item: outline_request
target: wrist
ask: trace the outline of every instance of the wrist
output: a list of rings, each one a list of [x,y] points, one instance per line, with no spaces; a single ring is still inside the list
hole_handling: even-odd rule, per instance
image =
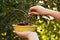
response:
[[[50,16],[48,15],[52,16],[50,15],[57,12],[58,11],[49,10],[51,9],[46,9],[46,15]]]
[[[39,40],[38,37],[37,33],[35,32],[33,33],[31,33],[28,37],[29,40]]]
[[[49,16],[51,12],[51,10],[47,9],[45,9],[44,15],[45,15]]]
[[[49,11],[48,15],[52,16],[54,14],[60,13],[60,12],[52,10],[49,10]]]

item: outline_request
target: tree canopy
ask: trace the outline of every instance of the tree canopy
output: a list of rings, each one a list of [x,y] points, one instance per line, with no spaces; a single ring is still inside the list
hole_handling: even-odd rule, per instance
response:
[[[36,5],[42,6],[49,9],[57,11],[60,11],[60,0],[0,0],[0,40],[21,40],[21,38],[19,38],[14,32],[13,34],[13,29],[12,24],[15,24],[20,22],[21,21],[26,20],[26,18],[28,15],[27,16],[29,8]],[[38,16],[41,18],[36,21],[36,16],[32,16],[32,18],[30,22],[33,23],[34,26],[36,24],[37,26],[37,31],[36,31],[38,34],[40,40],[60,40],[60,22],[58,20],[54,19],[53,19],[49,16],[45,16],[45,17],[41,16]],[[45,18],[46,17],[47,17],[47,19]],[[37,22],[37,25],[36,23]]]

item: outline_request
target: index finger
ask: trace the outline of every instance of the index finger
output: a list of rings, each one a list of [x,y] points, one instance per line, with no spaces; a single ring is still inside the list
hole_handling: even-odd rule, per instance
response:
[[[29,10],[29,13],[33,11],[36,11],[36,8],[35,7],[31,7]]]

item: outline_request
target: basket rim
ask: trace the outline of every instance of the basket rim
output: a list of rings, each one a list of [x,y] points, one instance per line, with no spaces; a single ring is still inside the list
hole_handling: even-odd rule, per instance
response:
[[[16,27],[38,27],[35,25],[31,25],[33,26],[27,25],[20,25],[14,24],[11,26]]]

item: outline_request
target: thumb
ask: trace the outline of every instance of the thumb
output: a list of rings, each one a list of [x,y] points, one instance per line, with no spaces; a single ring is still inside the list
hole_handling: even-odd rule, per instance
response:
[[[18,36],[22,36],[23,35],[22,32],[14,31],[12,31],[18,35]]]
[[[22,36],[27,35],[31,32],[24,32],[12,31],[15,33],[19,36]]]

